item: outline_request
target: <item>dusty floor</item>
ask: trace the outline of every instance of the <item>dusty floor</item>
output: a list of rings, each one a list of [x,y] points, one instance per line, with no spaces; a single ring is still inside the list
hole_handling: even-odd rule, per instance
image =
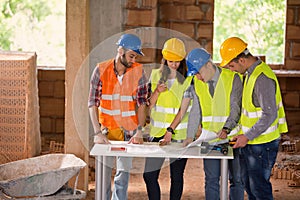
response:
[[[202,164],[202,160],[196,159],[189,159],[185,171],[185,181],[183,194],[182,199],[185,200],[200,200],[204,199],[204,174]],[[143,180],[141,171],[143,167],[144,160],[140,159],[135,159],[134,164],[133,173],[131,174],[129,187],[128,192],[128,200],[147,200],[147,195],[146,188]],[[271,179],[273,186],[273,192],[275,200],[293,200],[300,199],[300,187],[288,187],[288,180],[276,179]],[[169,167],[163,167],[160,176],[159,180],[161,188],[162,194],[162,200],[169,200],[169,195]],[[87,194],[87,200],[91,200],[94,199],[94,184],[92,181],[89,186],[90,190]],[[245,200],[247,197],[245,194]]]

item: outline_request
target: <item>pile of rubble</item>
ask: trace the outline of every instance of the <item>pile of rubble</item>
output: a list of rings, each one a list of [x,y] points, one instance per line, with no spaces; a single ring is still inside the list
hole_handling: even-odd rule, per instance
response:
[[[286,140],[281,143],[280,149],[277,158],[276,162],[272,170],[272,178],[277,179],[282,179],[289,180],[288,182],[288,186],[293,187],[300,187],[300,140]]]

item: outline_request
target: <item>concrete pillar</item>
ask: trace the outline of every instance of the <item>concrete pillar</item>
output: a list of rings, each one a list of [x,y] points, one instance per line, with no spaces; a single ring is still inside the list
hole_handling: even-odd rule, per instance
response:
[[[89,73],[88,68],[82,66],[82,64],[89,54],[89,43],[90,39],[89,32],[89,0],[68,0],[66,7],[66,75],[65,88],[66,86],[65,117],[65,148],[66,153],[71,153],[82,159],[88,163],[89,154],[88,143],[89,134],[88,133],[89,125],[88,127],[89,118],[87,105],[87,101],[89,86]],[[78,188],[87,191],[88,183],[88,167],[86,167],[80,174],[78,182]],[[80,121],[78,121],[78,116],[80,116]]]
[[[90,129],[90,123],[87,104],[88,98],[90,75],[98,60],[97,55],[90,53],[94,48],[107,38],[122,31],[122,1],[117,1],[105,0],[101,1],[97,0],[68,0],[66,8],[66,83],[66,95],[65,128],[65,141],[66,153],[72,153],[89,163],[89,150],[93,144],[90,140],[93,132],[92,127]],[[87,190],[88,184],[88,166],[80,175],[78,183],[78,188]]]

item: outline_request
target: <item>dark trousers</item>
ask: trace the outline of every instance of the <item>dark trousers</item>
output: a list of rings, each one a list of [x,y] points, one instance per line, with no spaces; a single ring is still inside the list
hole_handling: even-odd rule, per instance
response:
[[[158,180],[161,168],[164,162],[165,158],[146,158],[145,167],[143,177],[146,184],[147,192],[149,200],[160,200],[161,198],[161,192]],[[183,190],[184,178],[184,172],[187,161],[187,159],[186,158],[178,159],[174,158],[170,158],[170,175],[171,181],[170,196],[170,200],[180,200],[182,195]]]
[[[245,189],[248,195],[248,200],[273,200],[272,188],[272,184],[270,180],[272,169],[276,161],[280,139],[277,139],[270,142],[262,144],[249,145],[249,144],[242,148],[241,147],[241,152],[240,159],[243,181],[245,185]]]

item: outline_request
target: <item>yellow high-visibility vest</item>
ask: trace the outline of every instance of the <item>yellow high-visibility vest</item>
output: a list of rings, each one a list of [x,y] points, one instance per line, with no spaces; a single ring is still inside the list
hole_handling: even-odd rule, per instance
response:
[[[230,114],[230,95],[232,90],[232,86],[234,79],[236,73],[224,68],[223,68],[220,74],[220,76],[215,88],[215,91],[213,97],[210,94],[208,85],[202,81],[194,81],[195,86],[195,90],[200,102],[201,109],[202,113],[202,129],[208,130],[216,133],[222,129],[227,119]],[[229,135],[229,138],[234,136],[238,134],[238,126],[234,129],[233,129]]]
[[[184,91],[187,89],[190,84],[192,79],[187,77],[183,84],[180,84],[177,79],[176,79],[171,88],[165,91],[160,93],[157,100],[156,105],[152,108],[150,116],[151,117],[150,128],[150,135],[154,137],[161,137],[166,133],[166,128],[170,126],[176,115],[180,107]],[[176,128],[174,131],[175,133],[172,137],[172,139],[179,140],[187,139],[186,138],[187,125],[188,119],[188,115],[191,108],[191,103],[186,113],[182,119],[180,124]],[[160,69],[153,69],[151,76],[151,89],[153,93],[161,77]]]
[[[260,135],[256,138],[248,142],[248,144],[260,144],[269,142],[280,137],[280,134],[288,131],[285,115],[284,106],[283,108],[281,93],[278,81],[276,76],[270,67],[263,62],[256,67],[251,75],[245,80],[244,85],[242,101],[242,106],[241,121],[242,129],[241,134],[246,133],[251,127],[255,125],[262,115],[262,111],[261,107],[255,107],[252,101],[252,96],[254,89],[255,84],[258,77],[262,73],[268,77],[268,78],[273,79],[276,83],[276,103],[278,111],[276,112],[278,113],[277,118],[265,132]]]

